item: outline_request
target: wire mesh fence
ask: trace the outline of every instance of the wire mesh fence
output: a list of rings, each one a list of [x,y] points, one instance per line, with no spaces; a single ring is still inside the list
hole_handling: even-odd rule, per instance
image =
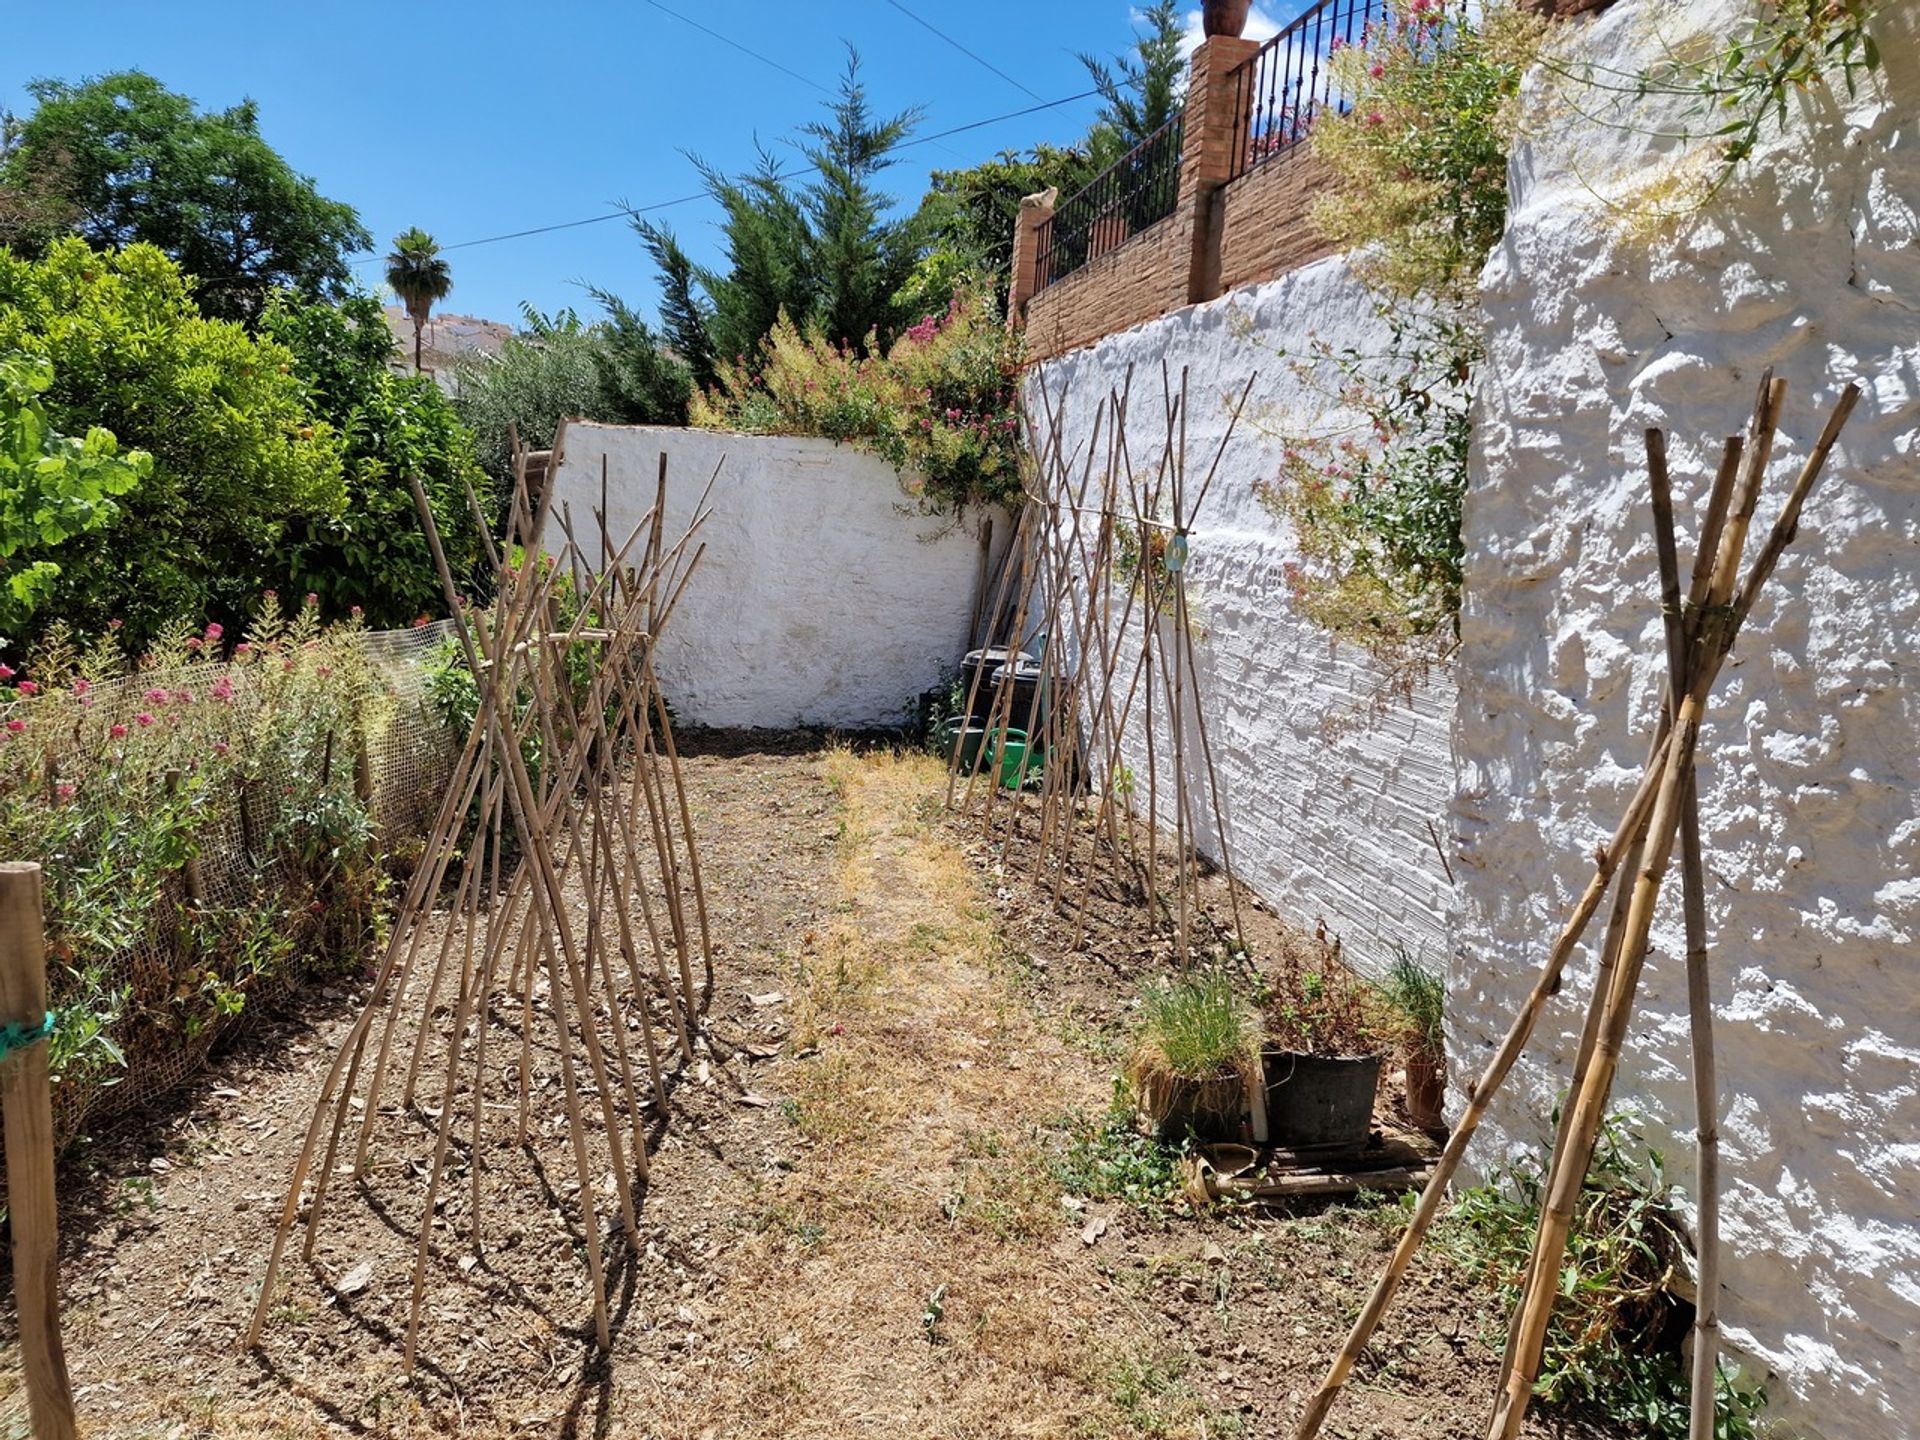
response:
[[[98,662],[76,653],[39,658],[0,715],[0,859],[40,861],[46,871],[49,984],[58,1020],[54,1043],[56,1139],[64,1145],[91,1123],[138,1108],[197,1073],[212,1048],[270,1000],[318,974],[338,973],[360,962],[379,933],[392,876],[409,868],[450,776],[455,746],[429,691],[432,664],[449,631],[446,624],[385,633],[319,626],[316,616],[275,617],[223,662],[197,658],[220,647],[216,637],[176,637],[129,674],[109,679]]]

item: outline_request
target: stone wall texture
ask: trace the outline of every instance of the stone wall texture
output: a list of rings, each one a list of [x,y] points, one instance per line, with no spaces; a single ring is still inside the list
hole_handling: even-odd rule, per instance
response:
[[[1162,362],[1192,385],[1191,454],[1210,457],[1230,392],[1259,370],[1255,401],[1197,525],[1192,555],[1203,677],[1240,871],[1302,924],[1323,915],[1364,966],[1397,944],[1449,961],[1453,1094],[1484,1066],[1629,795],[1642,761],[1664,668],[1641,432],[1668,431],[1683,544],[1689,543],[1722,437],[1742,428],[1766,365],[1792,384],[1759,524],[1765,526],[1846,381],[1866,392],[1783,564],[1718,686],[1700,753],[1725,1151],[1722,1316],[1732,1354],[1766,1379],[1782,1434],[1840,1440],[1920,1436],[1920,542],[1920,4],[1880,8],[1880,73],[1795,97],[1788,122],[1704,208],[1656,223],[1654,211],[1713,178],[1713,152],[1672,139],[1688,102],[1600,91],[1572,79],[1587,61],[1630,75],[1667,52],[1720,45],[1748,12],[1728,0],[1692,5],[1627,0],[1558,30],[1556,64],[1531,79],[1526,133],[1512,155],[1510,228],[1482,277],[1487,340],[1466,519],[1469,565],[1457,677],[1370,725],[1326,733],[1377,677],[1291,612],[1280,570],[1296,547],[1253,493],[1278,468],[1279,435],[1341,421],[1325,394],[1290,370],[1312,333],[1331,345],[1378,345],[1372,303],[1339,259],[1323,260],[1059,356],[1029,376],[1029,404],[1071,382],[1069,451],[1090,441],[1093,401],[1133,377],[1135,434],[1153,434]],[[1663,909],[1615,1102],[1683,1188],[1691,1183],[1693,1124],[1677,882]],[[1595,958],[1586,948],[1470,1153],[1481,1175],[1540,1151],[1564,1086]],[[1424,829],[1434,818],[1458,884],[1449,885]]]
[[[658,668],[665,693],[682,722],[729,727],[882,727],[908,722],[920,695],[953,673],[966,649],[981,584],[983,526],[990,524],[996,557],[1012,531],[1006,515],[928,516],[917,511],[892,467],[872,456],[825,440],[574,422],[568,428],[553,504],[569,509],[575,535],[596,555],[604,460],[609,533],[620,547],[654,504],[660,456],[668,457],[667,542],[683,534],[707,480],[718,471],[698,540],[707,549],[662,638]]]
[[[1792,548],[1716,690],[1701,774],[1723,1113],[1726,1334],[1739,1351],[1778,1375],[1778,1409],[1807,1434],[1850,1440],[1920,1434],[1920,826],[1920,136],[1920,6],[1883,6],[1880,76],[1795,99],[1787,138],[1771,141],[1705,210],[1646,239],[1632,233],[1652,186],[1711,170],[1708,158],[1643,133],[1679,129],[1678,109],[1609,110],[1570,80],[1536,85],[1529,135],[1513,156],[1514,211],[1482,283],[1490,341],[1466,525],[1469,557],[1459,713],[1453,1041],[1458,1072],[1480,1068],[1632,788],[1664,671],[1640,434],[1656,424],[1669,432],[1683,544],[1693,533],[1721,438],[1742,428],[1762,369],[1771,364],[1793,387],[1759,523],[1767,524],[1846,380],[1866,391]],[[1691,1176],[1692,1117],[1678,894],[1664,910],[1617,1096],[1684,1186]],[[1733,32],[1742,12],[1724,1],[1683,7],[1628,0],[1562,34],[1563,55],[1632,73],[1669,45],[1713,47]],[[1479,1155],[1496,1157],[1538,1144],[1567,1072],[1593,956],[1589,949],[1497,1109]]]
[[[1428,828],[1443,832],[1454,788],[1448,736],[1452,685],[1439,679],[1406,704],[1369,714],[1383,678],[1360,651],[1331,644],[1324,632],[1292,613],[1283,568],[1300,557],[1293,536],[1259,499],[1258,487],[1278,473],[1287,436],[1346,428],[1354,418],[1330,411],[1324,376],[1300,375],[1274,347],[1316,329],[1328,344],[1377,348],[1385,342],[1371,298],[1340,259],[1331,259],[1208,304],[1190,307],[1030,370],[1025,394],[1030,415],[1061,413],[1062,445],[1077,469],[1094,437],[1098,401],[1131,385],[1127,430],[1136,470],[1150,475],[1166,443],[1162,362],[1176,387],[1187,374],[1189,485],[1197,492],[1249,376],[1257,376],[1251,398],[1193,524],[1189,584],[1202,705],[1218,771],[1234,867],[1248,882],[1306,926],[1323,917],[1361,968],[1379,969],[1400,945],[1438,965],[1447,953],[1448,886]],[[1192,796],[1203,853],[1221,859],[1219,828],[1198,759],[1183,780]],[[1136,717],[1125,761],[1138,776],[1147,772],[1143,730]],[[1169,754],[1164,705],[1158,707],[1158,753]]]

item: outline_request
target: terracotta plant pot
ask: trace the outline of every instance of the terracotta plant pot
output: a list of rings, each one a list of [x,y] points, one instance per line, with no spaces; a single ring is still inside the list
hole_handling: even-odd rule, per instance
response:
[[[1443,1105],[1446,1086],[1446,1074],[1443,1057],[1424,1051],[1409,1059],[1406,1066],[1406,1099],[1409,1122],[1416,1128],[1429,1131],[1441,1129],[1444,1125]]]
[[[1243,34],[1251,10],[1251,0],[1203,0],[1203,29],[1207,36],[1223,36],[1238,37]]]

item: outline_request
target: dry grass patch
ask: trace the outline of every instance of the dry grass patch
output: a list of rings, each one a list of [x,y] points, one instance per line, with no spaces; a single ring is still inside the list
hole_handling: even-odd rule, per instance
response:
[[[672,1392],[647,1398],[664,1435],[1034,1437],[1171,1434],[1123,1371],[1142,1335],[1113,1316],[1113,1300],[1062,1254],[1078,1244],[1043,1142],[1046,1123],[1066,1106],[1101,1098],[1084,1059],[1036,1023],[1002,976],[998,928],[968,859],[937,823],[941,767],[921,755],[836,752],[827,773],[845,803],[831,920],[808,935],[795,965],[795,1065],[786,1079],[794,1120],[812,1148],[762,1192],[764,1222],[737,1259],[720,1336],[730,1352],[695,1379],[682,1372]]]

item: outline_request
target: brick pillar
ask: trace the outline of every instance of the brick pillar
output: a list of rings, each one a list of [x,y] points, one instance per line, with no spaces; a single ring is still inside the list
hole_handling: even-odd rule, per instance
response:
[[[1013,245],[1007,319],[1010,330],[1024,326],[1027,303],[1042,287],[1039,272],[1041,239],[1046,225],[1053,217],[1058,194],[1057,187],[1024,197],[1020,203]]]
[[[1240,37],[1214,36],[1204,41],[1193,55],[1187,97],[1179,195],[1175,215],[1181,238],[1175,253],[1190,258],[1188,266],[1175,265],[1168,298],[1172,307],[1213,299],[1220,293],[1220,240],[1215,199],[1232,174],[1236,134],[1245,139],[1242,97],[1236,93],[1235,70],[1259,52],[1261,43]]]

